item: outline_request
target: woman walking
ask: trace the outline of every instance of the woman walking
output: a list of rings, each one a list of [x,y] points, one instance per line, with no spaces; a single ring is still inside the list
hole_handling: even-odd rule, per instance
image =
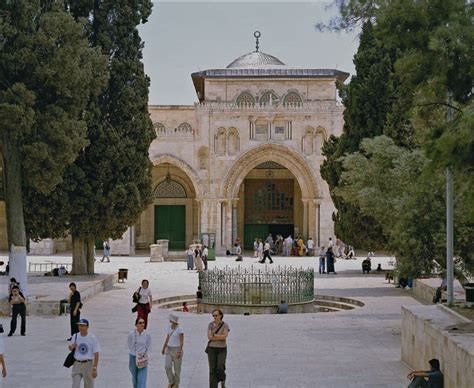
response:
[[[221,388],[225,387],[226,374],[225,374],[227,350],[226,340],[230,330],[228,324],[223,321],[223,312],[219,309],[214,309],[212,315],[214,320],[208,326],[208,345],[206,349],[208,356],[210,379],[210,388],[218,388],[218,383],[221,382]]]
[[[183,354],[184,338],[184,332],[178,325],[178,316],[171,314],[169,316],[170,327],[168,329],[164,344],[162,350],[162,354],[166,355],[165,368],[169,383],[167,388],[179,388],[181,367]]]
[[[141,286],[136,292],[138,295],[138,302],[136,307],[137,309],[137,318],[142,318],[145,322],[145,330],[147,327],[148,314],[151,312],[152,302],[153,303],[151,290],[149,288],[149,281],[145,279],[141,282]]]
[[[137,318],[135,322],[135,329],[130,332],[128,336],[129,362],[129,369],[132,376],[132,380],[133,388],[146,388],[147,373],[148,357],[148,353],[151,349],[151,335],[145,331],[145,320],[142,318]]]
[[[81,298],[80,294],[77,290],[76,284],[72,282],[69,285],[70,293],[68,301],[70,308],[70,328],[71,336],[68,340],[69,342],[74,334],[79,332],[78,328],[77,323],[80,319],[80,310],[82,307]]]

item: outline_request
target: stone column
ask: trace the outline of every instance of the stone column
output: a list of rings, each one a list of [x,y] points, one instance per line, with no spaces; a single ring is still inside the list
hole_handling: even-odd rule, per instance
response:
[[[321,230],[320,215],[321,200],[322,199],[318,198],[313,200],[314,205],[315,209],[315,218],[316,234],[315,238],[316,240],[317,246],[321,246],[321,233],[320,228]]]
[[[308,202],[308,237],[312,237],[315,242],[316,245],[317,242],[317,237],[316,212],[315,201],[310,199]]]
[[[237,231],[237,209],[238,199],[233,199],[231,200],[232,204],[232,244],[234,243],[237,237],[238,232]]]
[[[307,238],[308,236],[308,205],[309,199],[305,198],[302,198],[303,208],[303,219],[302,232],[303,238]]]
[[[202,210],[201,212],[202,204],[202,200],[201,198],[197,198],[195,199],[197,204],[196,208],[197,214],[197,228],[198,226],[197,235],[197,239],[200,239],[201,230],[202,226]]]
[[[225,227],[225,234],[226,236],[224,242],[225,240],[225,245],[226,249],[230,248],[232,245],[232,204],[230,200],[226,200],[225,203],[225,221],[224,219]]]

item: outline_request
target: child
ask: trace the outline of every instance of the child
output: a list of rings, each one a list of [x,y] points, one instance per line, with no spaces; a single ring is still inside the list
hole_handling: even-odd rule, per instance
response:
[[[202,302],[203,296],[202,291],[200,286],[198,286],[198,289],[196,293],[197,303],[196,311],[198,314],[202,313]]]
[[[162,350],[162,354],[166,355],[165,368],[169,383],[169,387],[178,387],[180,382],[180,376],[184,342],[184,332],[178,325],[178,317],[171,313],[169,317],[170,326],[168,329],[166,338]],[[174,365],[174,371],[172,370]]]
[[[187,302],[183,302],[182,305],[182,312],[189,312],[188,305],[187,307]]]

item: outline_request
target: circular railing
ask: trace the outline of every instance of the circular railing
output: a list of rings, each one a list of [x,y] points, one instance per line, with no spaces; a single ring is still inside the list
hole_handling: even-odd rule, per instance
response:
[[[216,268],[199,273],[199,281],[203,294],[203,303],[215,305],[278,305],[282,300],[288,303],[302,303],[314,301],[314,271],[311,267],[307,269],[290,267],[258,268],[253,267],[245,268],[239,266],[233,268],[227,267],[220,269]]]

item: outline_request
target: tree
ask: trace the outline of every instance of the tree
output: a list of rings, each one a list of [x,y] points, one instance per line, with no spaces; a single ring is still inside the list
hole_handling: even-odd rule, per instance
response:
[[[110,73],[110,79],[104,92],[89,102],[87,120],[89,145],[84,148],[76,162],[67,168],[63,182],[51,193],[46,195],[36,192],[30,192],[32,205],[30,209],[32,222],[28,224],[30,233],[36,237],[58,237],[67,232],[73,236],[73,274],[94,274],[94,258],[93,251],[96,238],[120,238],[128,227],[132,225],[151,201],[151,163],[147,155],[154,133],[148,110],[148,92],[149,80],[144,73],[142,61],[142,43],[136,26],[146,21],[151,12],[152,3],[146,0],[130,2],[108,0],[104,1],[70,1],[67,6],[75,18],[87,17],[90,43],[107,56]]]
[[[331,195],[337,211],[333,216],[336,235],[343,240],[355,245],[367,248],[380,247],[385,242],[381,228],[369,215],[362,215],[357,207],[346,202],[336,194],[334,189],[338,186],[342,171],[341,164],[341,157],[347,154],[358,151],[361,140],[368,137],[373,137],[383,133],[390,104],[392,59],[381,43],[375,38],[372,23],[368,20],[363,27],[360,39],[360,44],[354,59],[356,70],[356,75],[352,77],[348,86],[339,82],[338,87],[342,102],[345,107],[343,133],[339,139],[332,136],[325,143],[323,147],[323,154],[326,158],[321,167],[321,174],[329,186]]]
[[[51,1],[47,3],[31,1],[2,2],[0,6],[0,44],[2,48],[0,55],[0,139],[4,176],[4,193],[6,205],[10,272],[21,283],[23,290],[27,293],[26,262],[26,242],[24,211],[24,189],[33,189],[40,193],[47,194],[61,183],[64,169],[75,160],[80,150],[87,145],[84,110],[90,97],[98,94],[104,85],[106,70],[104,58],[98,51],[89,47],[87,39],[84,35],[84,24],[76,21],[61,9],[60,2]]]

